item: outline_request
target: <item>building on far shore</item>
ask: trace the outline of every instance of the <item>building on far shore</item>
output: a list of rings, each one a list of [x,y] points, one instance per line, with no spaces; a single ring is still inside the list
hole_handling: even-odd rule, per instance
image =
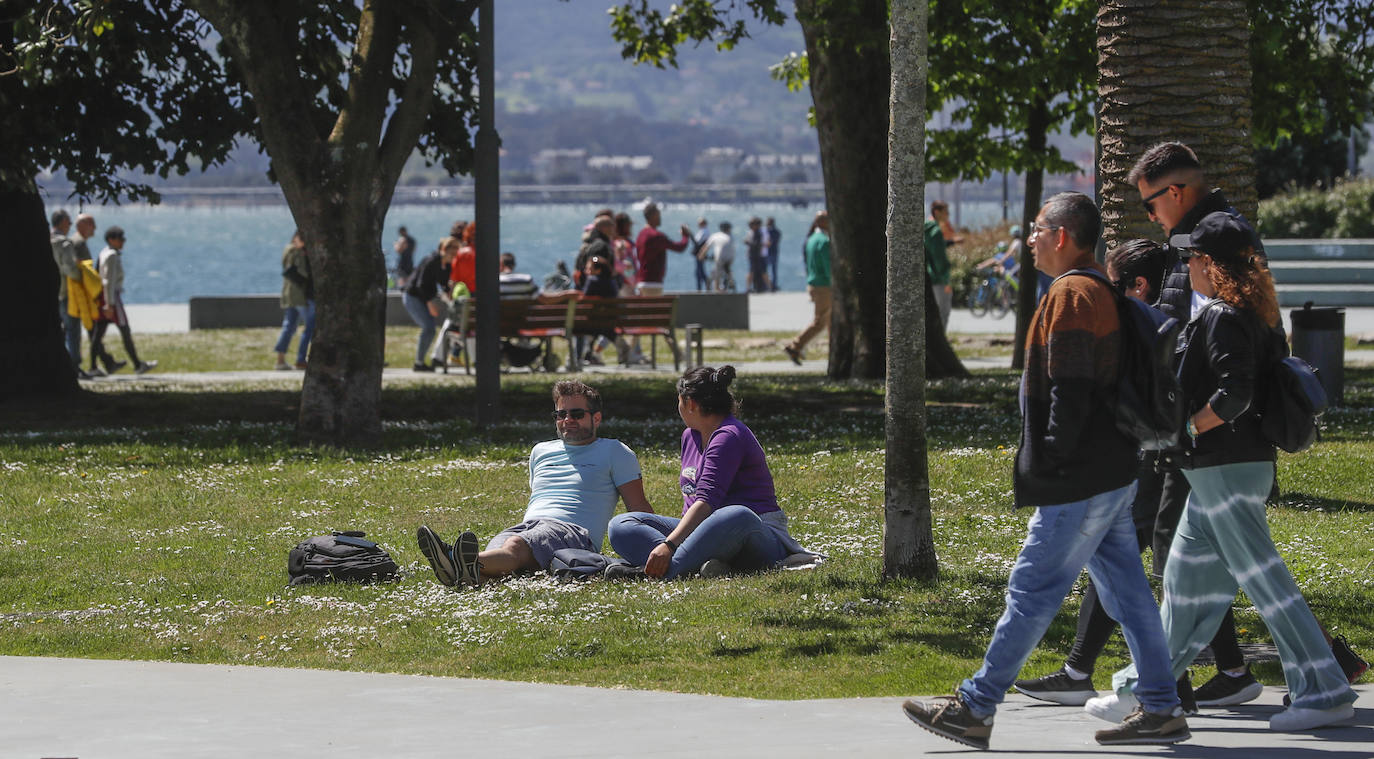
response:
[[[799,184],[812,183],[820,183],[822,179],[819,156],[814,154],[757,154],[747,156],[740,165],[739,172],[752,174],[761,183]]]
[[[544,149],[532,156],[531,162],[537,183],[548,185],[579,184],[583,183],[587,168],[587,151],[583,149]]]

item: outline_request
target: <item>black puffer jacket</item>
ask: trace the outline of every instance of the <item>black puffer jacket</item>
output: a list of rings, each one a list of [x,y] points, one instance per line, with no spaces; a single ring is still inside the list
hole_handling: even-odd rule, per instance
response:
[[[1282,339],[1280,330],[1266,327],[1251,311],[1239,310],[1220,300],[1211,300],[1185,328],[1179,338],[1178,376],[1186,398],[1189,417],[1208,404],[1225,423],[1199,435],[1195,441],[1184,440],[1184,449],[1174,459],[1179,466],[1186,468],[1206,467],[1232,463],[1275,460],[1275,450],[1262,433],[1260,421],[1269,380],[1269,368],[1273,362],[1275,341]]]
[[[1178,251],[1166,244],[1166,272],[1156,306],[1167,315],[1186,323],[1190,316],[1192,291],[1186,261],[1179,258]],[[1220,211],[1239,219],[1250,232],[1254,249],[1262,260],[1267,260],[1262,242],[1250,223],[1230,204],[1219,189],[1214,189],[1185,215],[1178,225],[1169,232],[1169,236],[1191,233],[1204,216]]]

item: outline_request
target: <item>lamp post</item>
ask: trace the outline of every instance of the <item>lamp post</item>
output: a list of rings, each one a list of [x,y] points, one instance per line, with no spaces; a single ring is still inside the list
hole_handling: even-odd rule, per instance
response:
[[[479,123],[476,139],[475,174],[476,191],[475,198],[477,307],[476,364],[476,425],[486,427],[500,422],[499,295],[500,212],[499,207],[499,142],[494,123],[495,104],[494,83],[494,0],[483,0],[479,9],[479,55],[478,59],[479,101]]]

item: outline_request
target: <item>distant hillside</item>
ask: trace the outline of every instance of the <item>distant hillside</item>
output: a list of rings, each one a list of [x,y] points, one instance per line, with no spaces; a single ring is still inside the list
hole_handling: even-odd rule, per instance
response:
[[[800,26],[792,19],[785,28],[751,24],[755,36],[727,52],[717,52],[713,45],[686,48],[679,52],[679,69],[658,69],[648,65],[635,65],[620,56],[620,46],[611,37],[606,0],[503,0],[497,5],[496,26],[497,94],[505,112],[498,129],[540,120],[574,107],[598,108],[635,114],[645,122],[669,122],[734,131],[764,145],[815,146],[814,132],[806,122],[810,92],[791,92],[769,76],[769,68],[790,53],[805,50]]]

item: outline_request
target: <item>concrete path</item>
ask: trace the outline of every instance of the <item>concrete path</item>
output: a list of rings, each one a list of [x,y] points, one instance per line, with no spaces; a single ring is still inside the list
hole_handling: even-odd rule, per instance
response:
[[[383,757],[789,757],[907,757],[972,751],[919,729],[900,712],[901,698],[776,701],[640,691],[416,676],[152,662],[0,657],[0,755],[7,757],[98,757],[105,759],[172,757],[301,757],[331,753]],[[1295,734],[1271,733],[1266,719],[1280,709],[1281,689],[1268,688],[1259,700],[1237,708],[1210,710],[1190,721],[1193,738],[1170,751],[1173,756],[1260,759],[1351,759],[1374,756],[1374,709],[1360,706],[1370,698],[1364,685],[1353,725]],[[998,713],[991,749],[1017,755],[1096,757],[1162,753],[1160,747],[1099,747],[1091,736],[1105,724],[1075,708],[1046,705],[1013,695]]]

